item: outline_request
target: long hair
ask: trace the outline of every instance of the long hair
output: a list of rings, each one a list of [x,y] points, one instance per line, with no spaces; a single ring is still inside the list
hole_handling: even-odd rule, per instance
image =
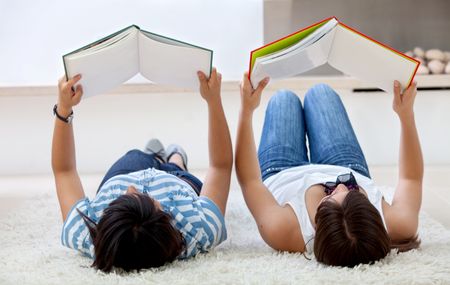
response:
[[[89,230],[93,242],[95,253],[95,259],[92,266],[105,272],[110,272],[114,267],[129,271],[161,266],[168,262],[173,261],[176,257],[180,255],[184,248],[184,241],[180,232],[171,225],[171,216],[155,207],[153,200],[149,196],[141,194],[133,194],[131,195],[123,195],[114,201],[105,209],[101,218],[97,224],[79,211],[83,218]]]
[[[318,261],[327,265],[352,267],[361,264],[370,264],[383,258],[390,252],[391,248],[396,248],[400,251],[406,251],[419,246],[420,242],[416,236],[411,239],[392,242],[383,224],[382,218],[377,210],[363,194],[357,191],[350,191],[344,200],[341,205],[331,201],[325,201],[319,206],[315,217],[316,229],[316,233],[314,241],[314,253]]]

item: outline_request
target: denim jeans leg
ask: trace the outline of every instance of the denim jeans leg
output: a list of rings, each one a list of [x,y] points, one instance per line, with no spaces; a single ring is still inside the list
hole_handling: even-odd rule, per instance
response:
[[[191,185],[195,192],[199,195],[202,187],[202,182],[196,177],[190,173],[181,169],[180,167],[173,163],[162,163],[157,159],[155,154],[148,154],[136,149],[128,152],[116,161],[107,172],[99,186],[97,192],[98,192],[105,182],[109,179],[115,176],[125,174],[150,168],[161,170],[178,177]]]
[[[169,163],[164,163],[160,164],[160,169],[181,179],[190,185],[197,194],[198,195],[200,195],[201,189],[203,185],[203,183],[195,176],[187,171],[184,170],[174,163],[168,162]]]
[[[258,157],[263,181],[264,180],[282,170],[293,167],[309,163],[307,152],[303,109],[299,98],[293,92],[286,90],[279,90],[270,100],[266,110],[265,117],[258,153]]]
[[[115,176],[129,173],[142,170],[153,167],[159,169],[161,164],[156,158],[154,154],[148,154],[136,149],[129,151],[123,156],[116,161],[107,172],[105,176],[99,186],[97,192],[98,192],[104,183],[109,179]]]
[[[370,175],[365,157],[353,129],[343,104],[338,94],[332,88],[325,84],[318,84],[311,88],[307,93],[305,97],[304,108],[311,163],[336,165],[350,168],[367,177],[370,177]]]

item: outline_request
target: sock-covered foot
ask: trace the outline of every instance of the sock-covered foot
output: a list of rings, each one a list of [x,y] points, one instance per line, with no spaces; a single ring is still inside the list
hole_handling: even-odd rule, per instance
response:
[[[180,146],[176,144],[170,144],[166,149],[167,156],[167,160],[170,161],[171,157],[175,154],[177,154],[180,156],[183,167],[182,168],[187,171],[187,167],[188,161],[187,155],[184,149]]]
[[[154,154],[164,162],[167,162],[167,154],[162,143],[158,140],[158,139],[154,138],[150,140],[149,140],[144,149],[144,152],[150,154]]]

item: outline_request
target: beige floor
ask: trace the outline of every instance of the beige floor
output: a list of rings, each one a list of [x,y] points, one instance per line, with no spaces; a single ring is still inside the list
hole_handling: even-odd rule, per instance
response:
[[[450,229],[450,167],[435,166],[425,167],[424,190],[422,209],[442,224],[448,229]],[[53,178],[51,175],[42,175],[38,176],[12,176],[0,177],[0,218],[5,216],[9,212],[13,211],[19,207],[27,199],[37,194],[48,193],[54,189]],[[395,167],[378,167],[371,167],[371,173],[374,180],[380,185],[395,186],[397,174]],[[96,188],[102,177],[98,174],[82,175],[83,184],[88,196],[92,196]],[[235,177],[233,177],[232,187],[238,190],[238,186]],[[200,178],[204,177],[204,171],[194,171]]]

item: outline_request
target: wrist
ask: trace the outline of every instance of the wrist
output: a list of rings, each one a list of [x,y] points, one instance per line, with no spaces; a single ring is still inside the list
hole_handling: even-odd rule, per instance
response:
[[[208,90],[210,91],[206,93],[204,97],[206,101],[210,102],[214,102],[221,101],[221,90]]]
[[[241,108],[240,113],[240,117],[252,117],[253,115],[254,110],[245,108]]]
[[[209,98],[207,99],[209,100],[206,100],[208,106],[214,106],[221,105],[222,101],[221,100],[220,94],[219,96],[213,96]]]
[[[53,108],[53,113],[56,117],[58,119],[68,124],[71,124],[73,119],[73,113],[72,108],[62,107],[58,106],[58,104],[55,104]]]
[[[414,120],[414,113],[412,112],[410,113],[404,113],[400,115],[399,114],[399,119],[401,123],[406,123],[415,121]]]
[[[59,103],[57,104],[57,108],[56,110],[60,116],[61,115],[63,117],[67,117],[72,114],[73,110],[71,106],[65,106]]]

